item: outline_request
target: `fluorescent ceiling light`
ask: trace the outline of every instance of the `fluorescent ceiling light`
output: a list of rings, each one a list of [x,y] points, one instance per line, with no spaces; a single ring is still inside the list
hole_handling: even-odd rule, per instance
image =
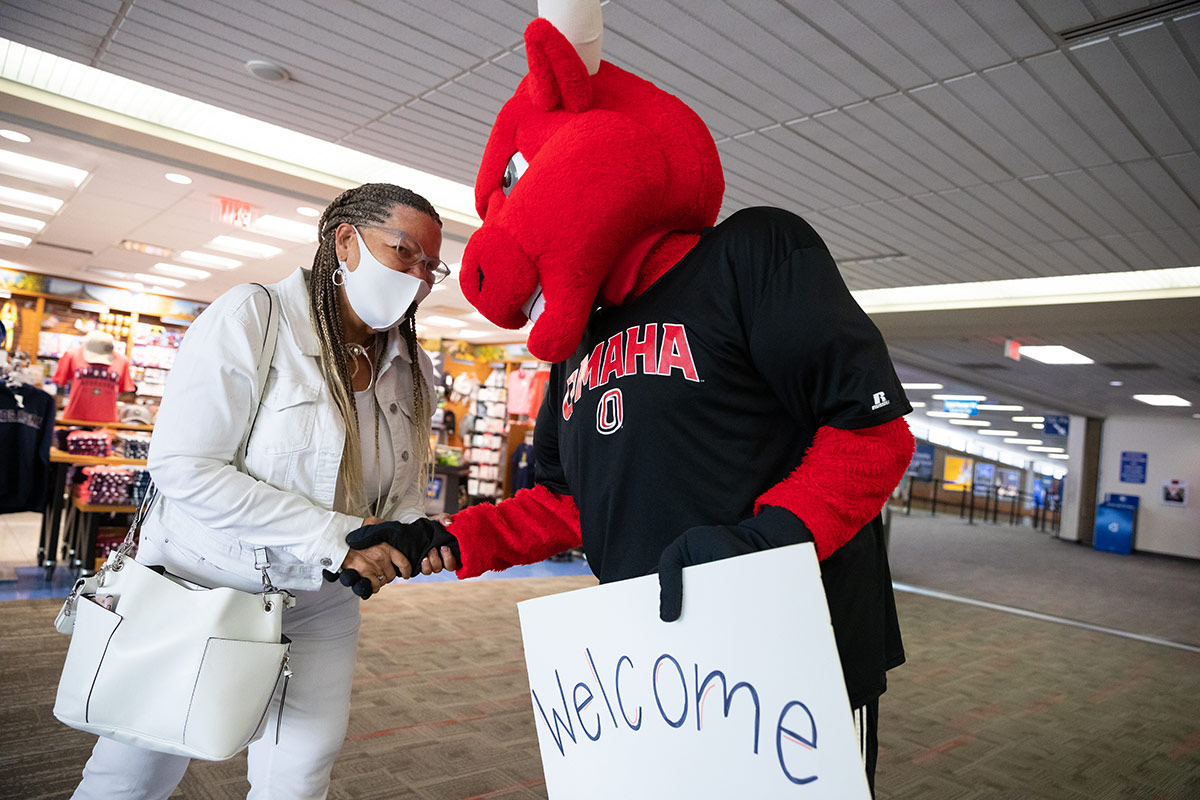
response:
[[[926,416],[941,418],[953,418],[962,419],[969,418],[969,414],[959,412],[935,411],[925,411]]]
[[[190,280],[203,280],[211,277],[211,273],[202,270],[189,267],[185,267],[167,263],[156,263],[152,269],[163,274]]]
[[[181,252],[177,256],[178,259],[203,266],[228,270],[242,266],[243,262],[233,259],[190,250]]]
[[[1056,453],[1060,453],[1064,451],[1064,449],[1060,447],[1030,445],[1025,449],[1035,452]]]
[[[1044,442],[1040,439],[1020,438],[1004,438],[1003,441],[1010,444],[1040,445]]]
[[[0,226],[14,230],[36,233],[41,232],[45,226],[45,222],[37,219],[0,212]]]
[[[920,401],[910,401],[909,405],[914,409],[919,408],[923,408],[927,406],[927,403]]]
[[[0,244],[23,248],[28,246],[32,240],[30,237],[0,231]]]
[[[1143,403],[1156,406],[1173,406],[1184,407],[1192,404],[1183,398],[1172,394],[1135,394],[1132,398]]]
[[[468,329],[464,329],[457,332],[455,335],[461,338],[471,339],[492,335],[496,332],[490,331],[485,331]]]
[[[12,141],[23,143],[27,143],[31,141],[31,137],[23,133],[13,130],[5,129],[0,131],[0,137]]]
[[[164,247],[136,241],[125,239],[120,242],[120,247],[130,251],[137,252],[162,258],[171,256],[171,250]]]
[[[1032,428],[1040,430],[1043,430],[1045,426],[1044,425],[1043,423],[1032,423],[1031,426]]]
[[[177,184],[188,185],[194,181],[188,176],[177,173],[167,173],[163,176],[169,181]]]
[[[1119,387],[1124,385],[1124,382],[1120,380],[1113,380],[1109,381],[1109,385],[1113,387]]]
[[[1044,422],[1044,416],[1014,416],[1010,419],[1015,422],[1035,423],[1040,423]]]
[[[297,207],[296,212],[302,216],[314,218],[320,216],[321,211],[312,207],[303,206]]]
[[[77,168],[5,150],[0,150],[0,173],[44,184],[66,188],[77,188],[89,174],[87,170]]]
[[[901,385],[904,390],[939,390],[943,388],[943,384],[937,383],[902,383]]]
[[[251,258],[264,259],[273,257],[283,252],[281,248],[252,241],[229,236],[217,236],[204,246],[220,251]]]
[[[856,301],[868,314],[913,311],[1062,304],[1200,296],[1200,267],[1190,266],[1165,269],[1076,275],[994,281],[914,286],[853,291]]]
[[[143,273],[135,273],[133,278],[141,283],[172,288],[181,288],[185,286],[187,282],[173,278],[156,275]]]
[[[1007,412],[1014,411],[1023,411],[1025,407],[1018,405],[986,404],[988,405],[977,405],[977,411],[1003,411]]]
[[[982,430],[978,432],[980,435],[995,436],[1017,436],[1019,431],[1011,430],[1005,430],[993,429],[991,430]]]
[[[429,325],[440,327],[465,328],[469,324],[458,319],[434,315],[436,316],[426,316],[423,321]]]
[[[1062,365],[1093,364],[1094,360],[1068,348],[1058,345],[1047,345],[1045,346],[1020,346],[1020,353],[1022,357],[1027,357],[1045,364]]]
[[[949,419],[949,424],[962,426],[977,427],[986,427],[991,425],[989,421],[970,419]]]
[[[1063,460],[1069,460],[1070,456],[1064,453],[1052,453],[1047,456],[1052,459]]]
[[[0,204],[31,211],[54,215],[61,207],[64,201],[56,198],[0,185]]]
[[[293,242],[304,243],[316,242],[318,238],[317,229],[314,224],[290,220],[280,217],[265,215],[254,221],[249,228],[251,232]]]
[[[108,313],[109,307],[100,303],[84,301],[75,301],[71,303],[71,308],[76,310],[93,312],[98,313]]]
[[[240,160],[328,184],[331,177],[344,188],[371,182],[386,182],[406,187],[430,200],[442,217],[475,227],[481,224],[475,211],[474,186],[453,181],[336,144],[143,84],[0,38],[0,77],[45,94],[36,100],[55,107],[72,107],[74,100],[92,106],[88,113],[98,120],[236,158]]]
[[[946,401],[946,400],[955,401],[975,401],[977,402],[987,400],[986,396],[980,395],[967,395],[945,394],[934,394],[931,399]]]

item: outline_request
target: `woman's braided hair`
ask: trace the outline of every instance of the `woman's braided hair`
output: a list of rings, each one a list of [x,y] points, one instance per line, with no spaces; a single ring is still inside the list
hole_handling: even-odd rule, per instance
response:
[[[320,365],[322,373],[345,424],[346,438],[339,474],[344,490],[347,513],[365,513],[369,511],[362,473],[362,451],[351,370],[352,356],[346,341],[337,287],[332,278],[339,267],[335,238],[336,231],[341,224],[385,224],[396,206],[405,206],[429,215],[441,227],[442,221],[434,208],[426,199],[411,191],[391,184],[370,183],[345,191],[331,202],[318,222],[319,240],[309,283],[310,309],[321,352]],[[400,323],[400,331],[405,340],[410,358],[413,390],[413,451],[418,457],[418,475],[430,476],[432,463],[429,442],[431,412],[428,390],[420,365],[414,315],[409,313]],[[382,367],[382,359],[376,366],[377,374]]]

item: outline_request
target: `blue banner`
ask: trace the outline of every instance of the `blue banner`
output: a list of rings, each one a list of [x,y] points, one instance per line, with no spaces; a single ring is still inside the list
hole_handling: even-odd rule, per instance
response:
[[[945,400],[943,410],[948,413],[965,414],[971,416],[976,416],[978,412],[978,403],[975,401]]]
[[[931,481],[933,477],[935,446],[931,444],[917,443],[915,448],[913,457],[908,469],[907,474],[917,480],[926,481]]]
[[[1063,415],[1048,415],[1044,417],[1042,433],[1048,437],[1067,437],[1069,428],[1069,416]]]

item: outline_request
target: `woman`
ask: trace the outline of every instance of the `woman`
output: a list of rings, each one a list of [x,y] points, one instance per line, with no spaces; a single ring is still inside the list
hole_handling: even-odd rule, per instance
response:
[[[408,579],[414,568],[402,554],[385,544],[349,550],[345,536],[368,523],[421,519],[431,462],[429,440],[433,380],[431,361],[416,344],[415,307],[449,271],[439,259],[441,220],[429,201],[407,190],[387,184],[369,184],[345,192],[328,205],[319,222],[319,243],[311,271],[300,269],[268,290],[252,284],[236,287],[217,299],[190,328],[168,379],[148,463],[160,495],[142,529],[139,559],[201,584],[260,591],[263,577],[255,567],[255,550],[269,558],[272,583],[295,594],[296,604],[283,615],[283,633],[291,639],[291,677],[282,716],[273,704],[264,736],[249,748],[250,798],[324,798],[332,766],[345,736],[359,624],[359,599],[342,585],[322,580],[323,571],[355,571],[370,588],[357,587],[367,597],[398,576]],[[167,798],[182,778],[189,759],[135,748],[101,737],[85,769],[74,798]],[[457,566],[449,549],[430,552],[420,567],[425,574]],[[279,323],[274,354],[263,354],[271,303]],[[259,358],[272,358],[269,376],[258,398]]]

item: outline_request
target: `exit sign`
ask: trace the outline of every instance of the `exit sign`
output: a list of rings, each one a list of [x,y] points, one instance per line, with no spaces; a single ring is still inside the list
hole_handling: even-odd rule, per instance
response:
[[[1010,339],[1005,341],[1004,350],[1004,356],[1015,361],[1020,361],[1020,343]]]

